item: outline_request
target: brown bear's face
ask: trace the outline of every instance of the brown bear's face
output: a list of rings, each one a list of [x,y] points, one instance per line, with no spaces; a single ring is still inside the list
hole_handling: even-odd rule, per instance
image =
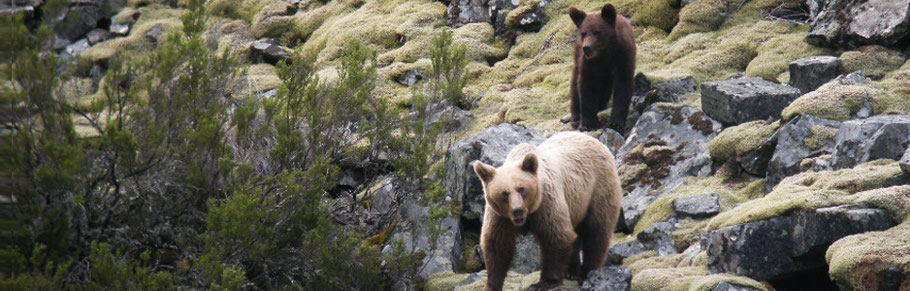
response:
[[[540,194],[537,173],[538,160],[535,154],[529,152],[520,163],[507,164],[497,168],[478,162],[474,164],[475,173],[483,183],[486,203],[498,215],[509,219],[517,226],[521,226],[527,221],[527,217],[538,209],[540,205]]]
[[[601,53],[607,51],[609,46],[615,42],[615,21],[617,14],[615,8],[610,4],[606,4],[599,13],[586,14],[586,13],[573,7],[569,7],[569,15],[577,27],[579,33],[577,43],[581,48],[585,58],[590,59],[598,57]]]

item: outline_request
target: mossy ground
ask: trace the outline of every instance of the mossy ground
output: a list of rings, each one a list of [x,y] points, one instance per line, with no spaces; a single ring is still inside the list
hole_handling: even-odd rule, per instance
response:
[[[775,217],[794,210],[803,210],[810,211],[820,208],[845,204],[862,203],[887,210],[897,222],[905,220],[910,212],[910,200],[906,200],[906,194],[896,191],[878,189],[888,181],[900,177],[902,173],[897,162],[889,160],[878,160],[859,165],[853,168],[834,171],[806,172],[786,178],[773,188],[772,192],[761,198],[746,202],[728,211],[724,211],[709,221],[708,228],[713,229]]]

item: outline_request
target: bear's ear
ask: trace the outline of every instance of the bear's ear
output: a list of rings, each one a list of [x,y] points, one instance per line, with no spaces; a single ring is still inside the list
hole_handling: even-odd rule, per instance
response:
[[[521,165],[521,169],[524,171],[534,174],[536,174],[538,166],[538,160],[535,154],[533,153],[528,153],[524,158]]]
[[[569,13],[570,17],[573,21],[578,28],[582,23],[587,15],[586,13],[574,7],[570,7],[569,9]]]
[[[495,174],[496,170],[492,166],[486,165],[479,161],[474,162],[474,170],[477,175],[479,179],[485,183],[491,181]]]
[[[601,15],[605,22],[609,24],[613,24],[614,23],[617,16],[617,13],[615,7],[611,4],[608,3],[603,7],[601,11]]]

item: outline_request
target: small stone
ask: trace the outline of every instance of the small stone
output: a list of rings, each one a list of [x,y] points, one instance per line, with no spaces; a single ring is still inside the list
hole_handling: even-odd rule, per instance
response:
[[[585,291],[622,291],[629,290],[631,286],[632,274],[630,269],[616,266],[605,266],[600,268],[592,270],[581,285],[580,290]]]
[[[262,41],[256,41],[251,46],[251,58],[254,63],[263,63],[276,64],[280,61],[284,60],[286,62],[290,61],[291,56],[283,47]]]
[[[53,49],[56,50],[60,50],[64,49],[72,43],[70,40],[59,36],[55,36],[54,40]]]
[[[113,35],[120,36],[124,36],[128,34],[130,30],[130,28],[129,24],[112,23],[109,30]]]
[[[807,93],[813,91],[822,85],[837,77],[840,64],[840,59],[832,56],[814,56],[793,61],[789,65],[790,78],[789,85],[800,89],[803,93]]]
[[[106,40],[111,37],[111,34],[107,31],[103,29],[94,29],[88,33],[86,38],[87,38],[91,46],[102,41]]]
[[[713,216],[721,212],[719,201],[719,194],[715,193],[710,194],[678,198],[674,200],[674,208],[676,213],[684,217],[701,218],[705,218]]]
[[[706,82],[702,84],[702,107],[704,112],[716,120],[728,126],[736,125],[746,122],[756,120],[778,119],[782,110],[794,100],[800,96],[800,89],[778,84],[757,77],[753,78],[735,79],[712,82]]]
[[[75,43],[68,45],[64,50],[64,52],[72,56],[78,56],[90,47],[89,43],[87,39],[81,39]]]
[[[644,245],[637,240],[632,240],[632,241],[621,243],[616,244],[610,247],[608,254],[607,264],[615,265],[621,265],[624,259],[637,255],[645,251]]]
[[[651,87],[652,89],[641,96],[633,96],[632,107],[638,112],[642,112],[649,106],[654,103],[661,102],[675,103],[679,102],[681,96],[690,93],[697,92],[697,83],[693,76],[688,76],[684,77],[654,84]]]
[[[659,256],[663,256],[680,253],[674,246],[674,242],[672,234],[677,228],[674,222],[665,221],[656,223],[650,227],[640,232],[637,236],[637,240],[647,249],[657,251]]]
[[[424,78],[424,73],[418,69],[414,69],[416,70],[411,70],[407,72],[403,75],[396,79],[397,82],[403,85],[407,86],[411,86],[415,84]]]
[[[730,282],[720,282],[711,290],[714,291],[759,291],[756,289],[751,287],[738,285],[729,283]]]
[[[600,142],[607,146],[611,153],[615,155],[618,149],[624,145],[625,139],[622,135],[613,129],[605,128],[602,132],[598,138]]]
[[[157,43],[159,39],[163,34],[163,27],[161,23],[158,23],[153,26],[148,30],[146,31],[145,36],[146,38],[149,42],[157,44]]]
[[[909,145],[907,149],[905,152],[899,162],[901,168],[905,175],[905,176],[910,177],[910,147]]]

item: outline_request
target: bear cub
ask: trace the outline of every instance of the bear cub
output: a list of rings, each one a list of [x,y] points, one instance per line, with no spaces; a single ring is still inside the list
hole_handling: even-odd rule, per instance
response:
[[[487,271],[487,280],[485,290],[501,290],[516,249],[516,237],[532,233],[541,247],[541,279],[528,290],[547,290],[561,285],[564,278],[583,280],[591,270],[602,266],[606,258],[614,228],[619,216],[622,192],[614,158],[609,149],[597,140],[585,134],[577,132],[562,132],[554,135],[537,147],[529,144],[521,144],[512,149],[502,166],[495,168],[478,161],[474,163],[474,171],[482,183],[486,202],[481,233],[481,246]],[[579,251],[583,252],[584,261],[579,261]]]
[[[612,94],[613,106],[608,127],[624,135],[625,125],[633,92],[636,48],[632,27],[629,21],[617,12],[612,4],[606,4],[600,12],[588,14],[573,7],[568,8],[570,17],[577,27],[578,34],[574,54],[574,67],[571,80],[570,119],[562,121],[571,123],[572,127],[582,131],[598,130],[601,126],[596,113],[605,110]]]

